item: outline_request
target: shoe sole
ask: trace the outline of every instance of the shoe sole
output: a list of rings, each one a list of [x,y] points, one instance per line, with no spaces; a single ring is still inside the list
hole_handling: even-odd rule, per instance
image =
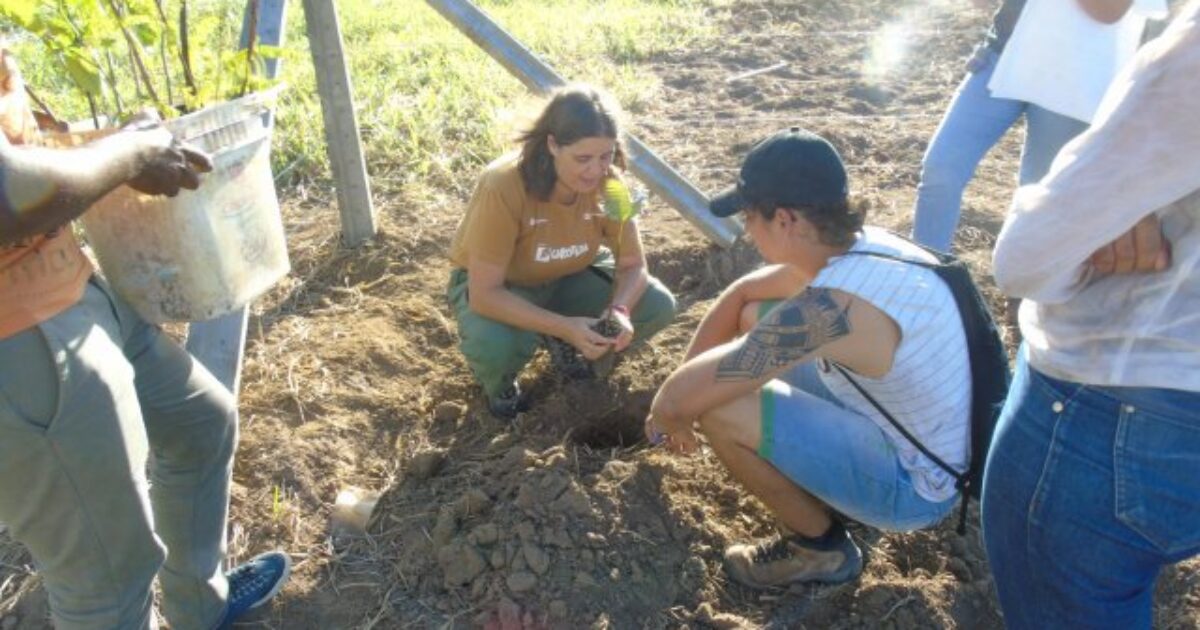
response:
[[[279,593],[289,580],[292,566],[292,560],[288,554],[284,553],[280,555],[284,561],[284,567],[280,577],[270,591],[261,598],[249,606],[246,610],[252,610],[262,605]]]

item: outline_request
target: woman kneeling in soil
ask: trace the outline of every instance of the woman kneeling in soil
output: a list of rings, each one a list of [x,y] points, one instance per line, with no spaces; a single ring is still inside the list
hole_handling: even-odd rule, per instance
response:
[[[515,378],[541,344],[547,346],[554,368],[565,377],[575,379],[592,377],[591,360],[626,349],[632,342],[644,340],[668,324],[675,312],[674,298],[662,283],[649,275],[636,222],[620,223],[607,217],[600,206],[600,190],[625,167],[625,155],[619,139],[618,109],[609,96],[587,85],[563,88],[554,94],[533,125],[519,139],[521,148],[494,161],[485,168],[451,245],[450,257],[455,266],[447,294],[458,322],[461,349],[486,394],[492,414],[509,419],[527,407]],[[616,322],[616,335],[610,338],[594,330],[606,317]],[[619,260],[606,248],[618,243]]]

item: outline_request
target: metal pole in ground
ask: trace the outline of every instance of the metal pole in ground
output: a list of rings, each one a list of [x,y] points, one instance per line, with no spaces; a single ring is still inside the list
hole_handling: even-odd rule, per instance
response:
[[[377,233],[377,217],[372,198],[354,105],[352,85],[336,7],[333,0],[303,0],[308,38],[316,74],[317,89],[321,100],[326,142],[331,168],[337,185],[336,192],[343,230],[343,242],[350,247],[358,247]]]
[[[567,81],[526,48],[468,0],[426,0],[430,5],[531,90],[544,95]],[[708,197],[676,171],[633,135],[627,133],[624,138],[630,154],[630,170],[654,192],[668,201],[681,215],[704,233],[707,237],[725,248],[734,244],[740,229],[735,222],[713,216],[707,209]]]
[[[238,398],[241,368],[248,322],[248,304],[234,312],[205,321],[190,323],[186,343],[187,350]],[[286,19],[286,0],[260,0],[256,26],[256,37],[259,44],[282,47],[284,40],[284,27]],[[268,59],[265,69],[265,76],[274,79],[279,71],[279,59]],[[249,43],[250,17],[248,11],[244,18],[241,45],[244,49]],[[270,115],[270,125],[274,125],[274,111]]]

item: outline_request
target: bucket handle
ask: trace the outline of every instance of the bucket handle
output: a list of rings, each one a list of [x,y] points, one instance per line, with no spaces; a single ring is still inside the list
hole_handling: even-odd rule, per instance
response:
[[[270,133],[264,129],[261,133],[252,134],[233,145],[224,147],[218,150],[213,152],[211,156],[214,160],[221,156],[242,150],[254,144],[262,142],[269,139]]]

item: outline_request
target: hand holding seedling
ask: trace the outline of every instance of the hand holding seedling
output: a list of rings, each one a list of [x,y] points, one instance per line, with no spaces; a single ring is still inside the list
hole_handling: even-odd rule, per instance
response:
[[[616,330],[615,337],[609,336],[613,342],[612,348],[614,352],[621,352],[627,348],[633,340],[634,334],[634,328],[631,322],[627,308],[623,307],[609,307],[602,316],[601,320],[607,319],[615,324]]]
[[[623,235],[626,223],[636,217],[640,210],[640,200],[635,200],[623,180],[614,175],[608,178],[603,185],[603,210],[608,218],[618,223],[617,235],[613,245],[613,256],[618,262],[622,260],[621,255]],[[634,336],[634,329],[630,320],[627,306],[611,305],[593,325],[593,330],[608,339],[614,352],[621,352],[630,345]],[[615,298],[618,288],[614,281],[609,298],[610,302]]]
[[[599,333],[594,328],[599,320],[595,318],[581,317],[566,317],[566,333],[562,338],[576,348],[587,360],[594,360],[604,355],[614,345],[614,340]]]

